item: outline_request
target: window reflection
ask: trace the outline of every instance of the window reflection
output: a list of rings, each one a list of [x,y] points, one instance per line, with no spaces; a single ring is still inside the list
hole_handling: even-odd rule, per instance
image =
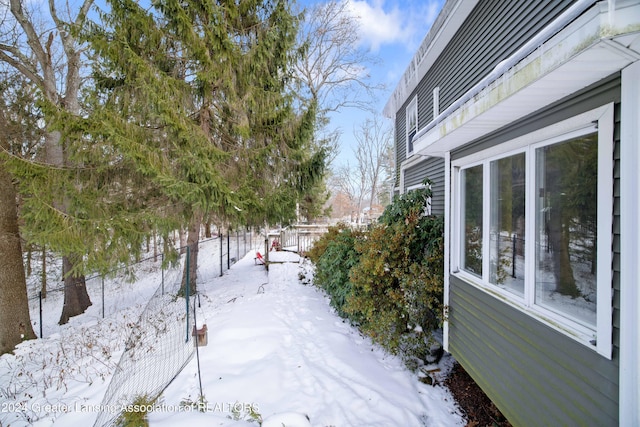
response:
[[[462,170],[462,185],[464,197],[464,227],[463,250],[463,263],[462,268],[478,276],[482,277],[482,227],[483,221],[482,217],[483,211],[483,167],[481,165]]]
[[[524,250],[525,234],[525,154],[521,153],[516,155],[490,162],[491,175],[490,242],[489,246],[490,264],[489,279],[491,283],[498,285],[520,296],[524,295],[525,254]]]
[[[536,149],[536,258],[535,281],[535,303],[544,307],[579,319],[591,325],[596,325],[596,283],[597,193],[598,149],[597,133]]]

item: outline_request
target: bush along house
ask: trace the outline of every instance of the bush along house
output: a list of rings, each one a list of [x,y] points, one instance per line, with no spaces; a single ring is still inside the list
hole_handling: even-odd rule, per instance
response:
[[[640,355],[640,255],[640,1],[615,0],[603,1],[536,0],[448,0],[386,105],[384,114],[394,120],[397,166],[396,193],[408,192],[428,177],[432,186],[431,212],[445,217],[445,305],[444,345],[514,425],[519,426],[636,426],[640,425],[639,379]]]

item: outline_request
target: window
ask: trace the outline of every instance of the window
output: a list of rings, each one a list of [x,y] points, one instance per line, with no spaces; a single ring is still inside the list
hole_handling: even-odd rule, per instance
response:
[[[525,240],[525,153],[518,154],[495,160],[490,163],[490,180],[491,197],[490,204],[489,281],[521,297],[524,296],[524,273],[525,257],[524,246]]]
[[[596,308],[597,216],[598,142],[597,133],[592,133],[555,144],[535,149],[537,198],[536,196],[535,303],[549,309],[570,315],[591,326],[596,326]]]
[[[413,153],[414,149],[413,144],[415,135],[417,134],[418,121],[417,98],[418,97],[414,97],[407,107],[406,112],[406,139],[407,143],[406,147],[407,153],[407,157]]]
[[[483,207],[483,190],[482,186],[483,166],[481,165],[463,170],[461,177],[462,185],[464,197],[463,201],[464,205],[462,209],[464,217],[463,225],[464,229],[464,238],[462,244],[463,257],[461,261],[463,269],[477,276],[482,277],[482,234],[483,226],[482,221]]]
[[[611,358],[611,267],[613,163],[613,107],[606,106],[563,122],[453,162],[455,193],[453,208],[456,222],[452,263],[452,270],[463,279],[502,297],[508,302],[597,350]]]

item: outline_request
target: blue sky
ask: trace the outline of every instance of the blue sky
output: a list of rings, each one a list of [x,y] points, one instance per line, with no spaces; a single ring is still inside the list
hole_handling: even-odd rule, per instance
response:
[[[360,47],[379,57],[380,63],[369,70],[373,83],[383,83],[387,89],[380,94],[375,104],[377,111],[381,114],[387,100],[397,84],[422,40],[435,20],[445,0],[349,0],[353,12],[359,19]],[[339,156],[334,162],[334,167],[348,162],[354,164],[352,152],[355,145],[354,128],[358,128],[370,114],[352,109],[346,109],[332,117],[332,126],[341,128],[342,133]],[[307,4],[320,2],[315,0],[301,1]]]

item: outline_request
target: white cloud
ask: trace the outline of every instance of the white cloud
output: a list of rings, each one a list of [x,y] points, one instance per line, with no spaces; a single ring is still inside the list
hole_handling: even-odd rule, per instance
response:
[[[437,16],[441,6],[442,0],[435,0],[412,2],[414,1],[402,1],[398,4],[387,6],[384,0],[348,0],[348,6],[353,15],[359,19],[360,26],[359,30],[361,43],[368,46],[372,51],[377,52],[383,44],[403,44],[410,50],[415,50]]]

